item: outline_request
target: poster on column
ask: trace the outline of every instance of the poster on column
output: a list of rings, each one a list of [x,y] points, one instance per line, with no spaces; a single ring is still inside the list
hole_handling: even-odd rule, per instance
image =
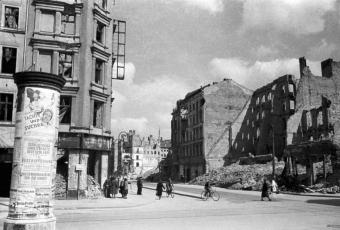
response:
[[[58,116],[57,112],[59,104],[59,97],[58,92],[48,89],[27,87],[25,91],[24,102],[24,108],[23,119],[24,131],[21,145],[23,145],[21,157],[22,169],[21,171],[22,175],[20,183],[23,186],[44,187],[48,187],[52,185],[52,180],[51,176],[53,163],[53,153],[58,123]]]
[[[46,140],[50,139],[52,141],[55,137],[56,129],[59,123],[58,118],[59,114],[57,113],[57,109],[59,105],[59,97],[58,92],[48,89],[28,87],[25,92],[24,107],[24,118],[23,116],[24,124],[24,137],[37,137],[42,138]]]

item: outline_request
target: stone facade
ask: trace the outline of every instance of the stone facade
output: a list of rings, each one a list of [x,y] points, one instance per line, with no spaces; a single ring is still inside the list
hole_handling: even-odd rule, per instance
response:
[[[0,1],[0,56],[1,60],[0,65],[0,176],[2,183],[0,187],[0,196],[9,196],[12,166],[12,158],[14,143],[15,120],[16,108],[15,104],[17,95],[17,88],[12,77],[15,72],[23,71],[27,69],[26,60],[24,53],[27,46],[25,46],[26,42],[25,37],[27,22],[25,19],[27,11],[27,1],[15,0],[10,1]]]
[[[25,1],[14,0],[9,4],[1,0],[2,14],[14,15],[14,18],[18,17],[17,28],[0,27],[0,40],[4,47],[12,47],[16,49],[16,66],[15,71],[39,71],[51,73],[63,76],[67,81],[62,91],[60,101],[61,118],[59,130],[58,171],[67,177],[68,183],[67,193],[69,198],[75,197],[79,188],[80,195],[84,195],[87,187],[87,174],[91,175],[102,185],[108,175],[108,159],[112,153],[111,148],[111,112],[112,94],[111,90],[113,70],[115,59],[113,37],[117,22],[113,17],[114,4],[110,1],[102,0],[75,1],[71,0],[65,1],[60,0],[52,1],[35,0]],[[13,95],[11,99],[15,103],[16,89],[14,85],[11,73],[0,74],[0,93]],[[7,133],[12,133],[14,125],[15,107],[13,106],[11,119],[0,121],[1,130],[5,128]],[[26,8],[26,1],[31,7]],[[19,13],[16,13],[12,13],[17,9]],[[7,146],[8,150],[14,146]]]
[[[177,179],[181,178],[187,180],[204,173],[210,170],[224,165],[223,157],[228,153],[229,146],[231,146],[231,141],[229,137],[231,125],[237,117],[250,97],[252,92],[244,87],[229,79],[225,79],[222,81],[207,85],[187,94],[183,100],[177,101],[177,105],[172,114],[172,122],[171,126],[172,132],[171,142],[172,146],[172,157],[171,155],[173,177]]]

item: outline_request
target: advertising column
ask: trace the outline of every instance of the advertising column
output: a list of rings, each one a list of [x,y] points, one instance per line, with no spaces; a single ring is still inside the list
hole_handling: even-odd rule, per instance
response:
[[[59,102],[61,89],[65,83],[65,79],[59,76],[47,73],[39,72],[20,72],[13,75],[18,88],[17,107],[13,158],[9,208],[8,216],[4,223],[4,230],[21,229],[23,230],[28,229],[32,230],[39,229],[54,230],[55,226],[56,220],[53,214],[53,205],[56,168],[56,154],[59,119]]]

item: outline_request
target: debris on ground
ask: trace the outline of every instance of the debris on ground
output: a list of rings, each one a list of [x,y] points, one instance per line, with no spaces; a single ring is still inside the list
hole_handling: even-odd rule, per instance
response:
[[[260,164],[240,165],[238,162],[231,165],[212,170],[208,173],[195,178],[188,183],[192,184],[203,185],[208,181],[209,181],[216,186],[226,188],[238,190],[255,190],[259,191],[261,190],[264,178],[272,179],[272,161],[265,164]],[[298,177],[283,177],[282,173],[286,164],[282,161],[275,161],[275,175],[281,191],[285,191],[309,193],[314,193],[316,192],[326,194],[331,194],[340,193],[340,189],[339,185],[330,184],[324,181],[323,174],[323,163],[321,162],[315,163],[315,167],[317,178],[317,184],[310,186],[306,186],[302,184],[307,180],[306,171],[306,167],[302,165],[297,164]],[[326,163],[326,173],[328,174],[332,173],[331,163]]]
[[[99,184],[92,176],[88,175],[87,178],[87,189],[85,192],[86,197],[85,198],[91,199],[95,199],[102,198],[103,196],[103,194]],[[66,194],[67,186],[66,178],[62,175],[60,174],[56,174],[55,183],[55,199],[65,199],[67,198]]]
[[[86,192],[86,198],[91,199],[95,199],[102,198],[103,196],[102,189],[101,191],[100,185],[92,176],[88,175],[87,178],[87,182],[88,188]]]
[[[262,186],[263,178],[270,178],[272,174],[272,161],[264,164],[240,165],[238,162],[231,165],[213,170],[206,174],[198,177],[188,183],[195,184],[204,185],[208,181],[209,181],[217,186],[227,188],[233,189],[256,190],[260,190]],[[275,172],[277,176],[281,175],[285,165],[283,161],[281,162],[276,162],[275,167]]]

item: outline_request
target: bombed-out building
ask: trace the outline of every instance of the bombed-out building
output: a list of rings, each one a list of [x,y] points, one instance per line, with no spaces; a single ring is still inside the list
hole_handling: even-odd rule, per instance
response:
[[[172,177],[179,179],[180,177],[189,180],[210,170],[224,165],[223,157],[227,154],[228,150],[231,145],[230,132],[230,126],[239,115],[253,92],[230,79],[224,79],[223,81],[204,86],[187,94],[184,99],[177,101],[176,107],[172,113],[171,130],[172,160]]]
[[[285,75],[276,79],[272,82],[254,91],[251,97],[238,117],[231,125],[232,138],[232,145],[229,149],[229,153],[225,157],[227,164],[240,160],[240,164],[258,163],[271,161],[274,153],[275,157],[281,159],[283,155],[286,144],[287,132],[286,134],[287,121],[294,112],[295,106],[295,93],[296,95],[295,78],[291,75]]]
[[[330,182],[338,183],[340,179],[340,100],[339,96],[340,90],[340,62],[336,62],[331,59],[326,60],[321,63],[322,76],[316,76],[312,74],[308,67],[304,58],[300,58],[300,63],[301,77],[297,87],[296,102],[296,107],[294,115],[289,118],[287,126],[287,148],[285,154],[287,158],[288,168],[288,173],[294,175],[298,174],[297,166],[298,164],[306,166],[307,184],[314,184],[317,179],[315,163],[324,161],[324,172],[323,178]],[[332,167],[332,171],[327,173],[325,167],[326,159],[331,159]]]

